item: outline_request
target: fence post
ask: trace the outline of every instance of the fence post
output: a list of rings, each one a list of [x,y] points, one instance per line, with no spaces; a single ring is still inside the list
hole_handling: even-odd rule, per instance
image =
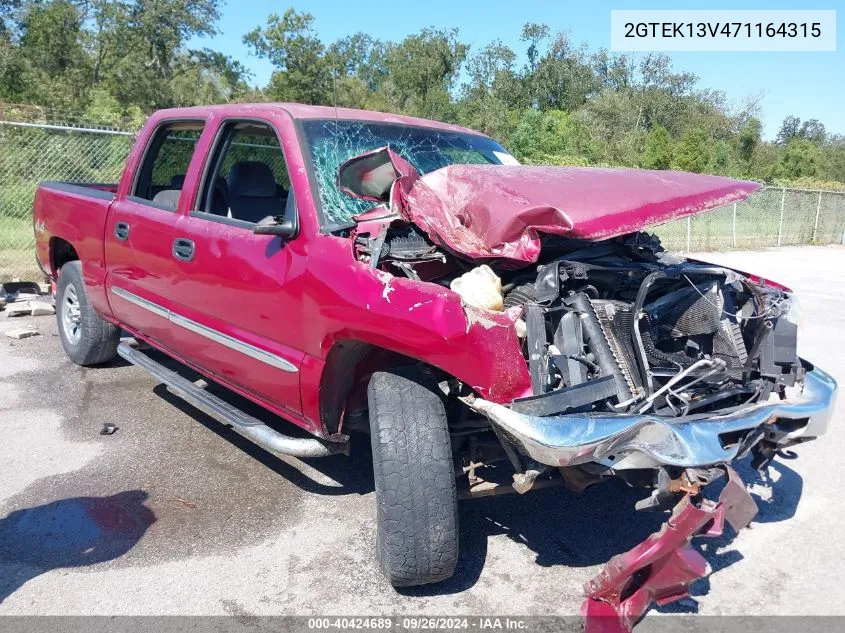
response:
[[[822,198],[822,191],[819,189],[817,207],[814,224],[812,236],[812,243],[815,244],[817,239],[817,231],[819,220],[821,200]]]
[[[736,232],[736,221],[737,207],[737,203],[733,203],[732,227],[732,244],[735,249],[737,245]]]
[[[785,186],[782,190],[782,196],[780,212],[780,218],[778,231],[777,242],[777,246],[781,246],[782,238],[782,232],[784,215],[785,201],[786,190]]]
[[[686,252],[689,253],[691,252],[691,217],[687,215],[687,224],[686,247]]]

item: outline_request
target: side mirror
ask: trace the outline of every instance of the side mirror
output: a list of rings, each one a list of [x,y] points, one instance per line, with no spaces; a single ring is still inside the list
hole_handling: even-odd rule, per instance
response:
[[[292,239],[298,235],[298,223],[290,218],[283,218],[279,216],[268,216],[256,224],[253,228],[253,233],[261,235],[277,235],[288,239]]]

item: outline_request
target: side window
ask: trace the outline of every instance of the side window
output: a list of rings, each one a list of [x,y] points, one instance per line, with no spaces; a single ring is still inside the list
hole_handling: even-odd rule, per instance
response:
[[[204,125],[201,121],[167,123],[161,126],[155,132],[139,169],[132,194],[135,198],[149,201],[158,207],[170,210],[176,209],[187,172]]]
[[[290,182],[282,149],[275,131],[267,124],[248,121],[239,121],[226,124],[219,139],[203,180],[203,191],[199,199],[198,211],[250,223],[256,223],[268,216],[284,216],[290,189]]]

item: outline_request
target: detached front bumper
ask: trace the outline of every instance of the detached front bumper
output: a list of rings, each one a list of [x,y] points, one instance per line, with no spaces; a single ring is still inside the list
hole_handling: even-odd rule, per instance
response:
[[[647,468],[664,465],[689,468],[729,462],[758,441],[764,439],[783,446],[817,437],[825,432],[831,418],[837,389],[836,381],[824,371],[805,364],[807,368],[801,393],[788,400],[759,403],[726,415],[700,414],[675,419],[651,415],[607,414],[573,414],[543,417],[520,414],[505,406],[478,398],[467,399],[467,404],[495,424],[530,457],[543,464],[556,467],[603,461],[615,469]]]

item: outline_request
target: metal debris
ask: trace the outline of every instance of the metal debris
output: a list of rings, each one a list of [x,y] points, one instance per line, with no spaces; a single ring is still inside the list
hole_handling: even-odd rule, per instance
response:
[[[103,427],[100,432],[101,435],[112,435],[120,428],[113,423],[104,423]]]

